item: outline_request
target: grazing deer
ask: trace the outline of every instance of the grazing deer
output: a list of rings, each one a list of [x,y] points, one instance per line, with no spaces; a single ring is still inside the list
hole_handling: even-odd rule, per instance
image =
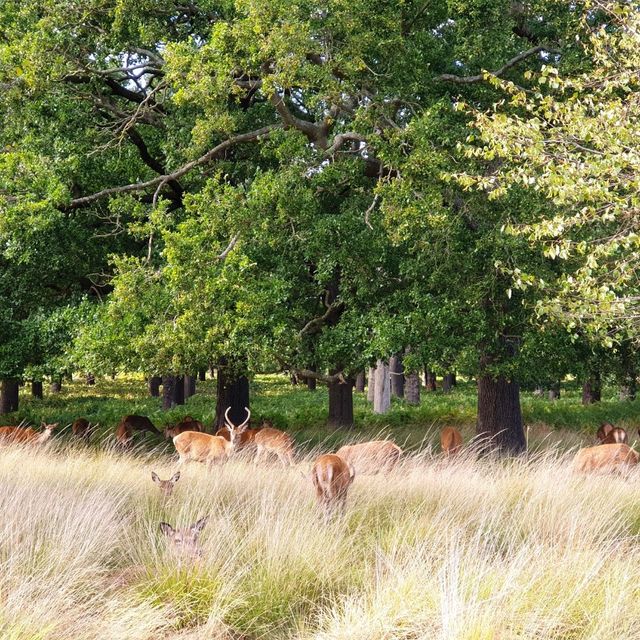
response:
[[[180,478],[180,473],[178,470],[171,478],[167,480],[161,480],[158,475],[154,472],[151,473],[151,476],[154,483],[158,485],[160,490],[162,494],[165,498],[169,498],[172,494],[175,485]]]
[[[73,421],[71,429],[75,438],[81,439],[88,443],[90,438],[91,428],[90,422],[85,418],[80,417]]]
[[[191,431],[186,431],[174,437],[173,442],[179,457],[179,465],[193,460],[210,465],[217,462],[224,462],[235,450],[239,440],[239,435],[249,422],[251,414],[248,408],[244,408],[247,412],[247,417],[243,423],[237,427],[230,422],[228,418],[229,407],[224,415],[232,437],[228,440],[221,436]]]
[[[124,448],[129,448],[133,441],[133,431],[145,431],[153,433],[159,436],[163,435],[153,424],[149,418],[145,416],[135,415],[127,415],[122,418],[115,431],[115,438],[119,445]]]
[[[616,427],[609,431],[605,438],[601,440],[601,444],[628,444],[628,439],[626,431],[622,428]]]
[[[355,468],[336,454],[325,454],[316,459],[311,472],[311,478],[316,491],[318,502],[324,512],[325,520],[329,520],[336,505],[340,506],[342,512],[344,512],[348,490],[355,477]]]
[[[253,440],[256,446],[256,455],[253,463],[258,464],[263,455],[268,457],[269,454],[276,454],[284,466],[293,466],[294,444],[293,438],[288,434],[272,427],[263,427],[255,433]]]
[[[396,466],[402,454],[402,449],[394,443],[386,440],[380,441],[373,441],[350,445],[345,445],[338,450],[336,454],[347,462],[353,465],[358,474],[375,474],[381,471],[388,473]]]
[[[639,459],[639,455],[626,444],[620,443],[621,444],[605,444],[581,449],[577,452],[573,462],[574,470],[583,472],[594,471],[602,471],[627,470],[638,463]]]
[[[164,437],[167,439],[171,439],[180,434],[186,431],[205,432],[205,428],[203,423],[188,416],[186,416],[179,422],[174,425],[170,425],[164,429]]]
[[[11,443],[28,444],[38,445],[43,444],[51,438],[54,429],[58,427],[59,423],[48,424],[41,422],[42,432],[36,432],[30,427],[25,428],[21,427],[0,427],[0,441]]]
[[[161,522],[159,526],[161,531],[168,539],[173,548],[178,552],[188,555],[198,557],[202,555],[202,551],[198,543],[199,536],[208,521],[208,516],[200,519],[195,523],[188,527],[183,529],[175,529],[169,524],[165,522]]]
[[[600,425],[596,433],[597,439],[601,442],[605,441],[604,440],[615,427],[611,423],[605,422]]]
[[[458,429],[451,427],[445,427],[440,434],[440,440],[442,452],[447,456],[458,454],[461,449],[463,440],[462,441],[462,436]]]

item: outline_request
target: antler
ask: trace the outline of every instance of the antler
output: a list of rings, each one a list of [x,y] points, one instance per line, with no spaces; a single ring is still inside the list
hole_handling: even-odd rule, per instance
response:
[[[234,424],[233,424],[228,416],[228,414],[231,408],[231,406],[229,406],[225,412],[224,416],[225,418],[225,422],[227,427],[232,430],[236,428]]]
[[[251,415],[251,414],[250,410],[246,407],[245,406],[245,410],[247,413],[247,417],[243,423],[237,428],[240,429],[241,429],[247,425],[250,419]]]

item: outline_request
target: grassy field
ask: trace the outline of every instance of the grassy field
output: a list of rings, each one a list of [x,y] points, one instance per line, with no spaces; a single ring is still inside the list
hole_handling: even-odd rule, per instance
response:
[[[589,441],[598,422],[606,418],[630,428],[637,424],[637,404],[607,400],[595,407],[580,407],[575,389],[555,404],[525,395],[522,405],[538,451],[523,459],[504,461],[476,460],[469,452],[454,462],[441,459],[434,444],[441,425],[456,423],[470,437],[474,415],[473,386],[461,384],[451,395],[426,394],[420,407],[409,408],[397,401],[387,416],[373,416],[360,395],[356,399],[358,428],[343,435],[321,428],[326,406],[326,391],[311,393],[275,376],[264,376],[253,382],[252,411],[295,433],[298,442],[328,450],[341,439],[364,439],[382,431],[417,449],[389,476],[357,476],[351,490],[345,516],[323,523],[308,475],[313,456],[301,447],[296,468],[284,469],[277,463],[259,466],[238,458],[210,471],[195,463],[185,467],[171,499],[164,499],[151,480],[151,470],[168,479],[177,464],[171,446],[159,447],[151,438],[127,456],[96,444],[87,448],[73,443],[64,431],[42,449],[0,448],[0,639],[5,640],[258,640],[388,640],[639,639],[636,619],[640,612],[640,471],[625,477],[585,477],[574,474],[562,449]],[[88,387],[77,382],[40,402],[23,396],[21,412],[8,418],[69,422],[80,414],[100,422],[106,434],[124,413],[143,412],[162,425],[187,412],[210,423],[215,405],[211,381],[183,407],[163,415],[157,399],[145,398],[143,380],[129,377]],[[174,551],[158,528],[161,521],[184,528],[205,515],[210,518],[201,535],[202,556],[196,559]]]

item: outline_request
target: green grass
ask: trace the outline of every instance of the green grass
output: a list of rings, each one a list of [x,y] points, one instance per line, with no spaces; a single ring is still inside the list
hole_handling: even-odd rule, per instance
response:
[[[254,419],[270,418],[277,427],[293,432],[298,443],[307,449],[314,447],[333,449],[348,440],[390,436],[404,447],[412,449],[435,444],[440,430],[445,425],[460,426],[466,441],[473,436],[476,410],[476,389],[473,383],[461,382],[451,394],[423,392],[421,405],[413,407],[394,397],[390,412],[384,415],[375,415],[364,394],[354,393],[355,430],[351,432],[335,431],[325,428],[328,399],[327,389],[320,385],[315,393],[308,391],[304,385],[293,386],[285,376],[259,375],[251,382],[251,406]],[[41,420],[69,425],[76,417],[83,416],[100,425],[99,431],[102,436],[110,435],[122,416],[129,413],[148,415],[159,428],[189,414],[212,427],[215,410],[215,383],[210,380],[198,383],[198,393],[181,406],[163,413],[159,399],[148,396],[144,380],[140,376],[126,375],[113,380],[100,378],[95,386],[87,386],[82,380],[64,384],[61,394],[47,394],[42,402],[31,398],[26,387],[21,392],[20,411],[5,417],[4,424],[16,424],[23,420],[37,425]],[[547,440],[575,445],[579,440],[590,438],[599,424],[605,420],[626,428],[633,439],[640,424],[640,401],[618,401],[613,388],[607,389],[602,402],[584,407],[580,401],[580,390],[575,383],[565,383],[560,400],[552,402],[528,392],[522,392],[522,407],[525,424],[529,426],[532,445]],[[148,447],[159,443],[147,434],[136,434],[136,438]],[[560,430],[567,437],[560,438],[548,432]]]

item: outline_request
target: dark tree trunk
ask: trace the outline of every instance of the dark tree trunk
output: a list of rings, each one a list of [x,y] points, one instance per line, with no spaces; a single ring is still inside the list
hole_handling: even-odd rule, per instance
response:
[[[457,386],[457,376],[455,372],[453,372],[449,375],[451,375],[451,381],[453,387]]]
[[[172,375],[162,376],[162,406],[163,410],[168,410],[176,405],[176,395],[177,377]]]
[[[7,414],[18,410],[19,400],[19,381],[16,379],[10,378],[12,379],[3,379],[0,384],[0,415]]]
[[[91,373],[87,373],[86,376],[86,384],[92,386],[90,385],[95,385],[95,376]]]
[[[367,384],[367,400],[372,403],[374,402],[375,394],[375,375],[376,369],[373,367],[369,367],[368,373]]]
[[[62,378],[55,380],[51,382],[50,389],[51,393],[60,393],[62,389]]]
[[[365,378],[365,371],[360,371],[357,375],[355,381],[355,389],[357,392],[364,393],[366,381]]]
[[[33,398],[42,399],[43,397],[43,385],[42,381],[32,381],[31,386],[31,390]]]
[[[149,393],[151,397],[160,397],[160,386],[163,380],[161,376],[151,376],[148,380]]]
[[[405,386],[405,398],[408,404],[415,405],[420,404],[420,390],[421,382],[418,373],[411,373],[406,375]]]
[[[552,384],[548,392],[548,398],[550,401],[554,401],[560,398],[561,390],[560,382],[559,381]]]
[[[196,394],[196,376],[186,375],[184,377],[184,395],[185,399],[186,399]]]
[[[379,414],[384,414],[389,410],[391,402],[390,397],[389,365],[379,359],[376,366],[374,397],[374,401],[373,412]]]
[[[246,412],[245,407],[249,408],[249,382],[246,376],[229,375],[227,368],[220,367],[218,371],[215,428],[218,429],[224,426],[224,414],[228,407],[232,407],[228,415],[234,424],[239,424],[245,420],[246,416]]]
[[[583,383],[582,398],[582,404],[587,405],[601,401],[601,380],[599,372],[595,372]]]
[[[488,375],[483,375],[478,378],[478,412],[476,432],[487,449],[517,454],[526,450],[526,441],[523,426],[519,394],[519,386],[517,382],[508,380],[502,376],[495,378]]]
[[[206,380],[206,370],[204,369],[200,369],[198,372],[198,380],[202,382]]]
[[[436,375],[434,371],[425,368],[425,386],[427,391],[436,391],[437,387],[436,382]]]
[[[443,378],[442,385],[442,389],[444,393],[449,393],[452,391],[454,384],[454,380],[455,376],[451,373],[447,373]]]
[[[390,357],[389,361],[390,383],[391,395],[395,397],[404,398],[404,372],[402,356],[400,355],[395,355]]]
[[[296,386],[299,384],[299,380],[297,374],[293,373],[290,376],[291,385]]]
[[[347,383],[333,382],[328,384],[329,392],[329,410],[328,425],[330,428],[339,429],[352,428],[354,425],[353,410],[353,392],[352,394],[353,383],[353,379],[348,379]]]
[[[176,405],[185,405],[185,385],[184,376],[176,376],[175,388],[174,392],[175,400]]]

